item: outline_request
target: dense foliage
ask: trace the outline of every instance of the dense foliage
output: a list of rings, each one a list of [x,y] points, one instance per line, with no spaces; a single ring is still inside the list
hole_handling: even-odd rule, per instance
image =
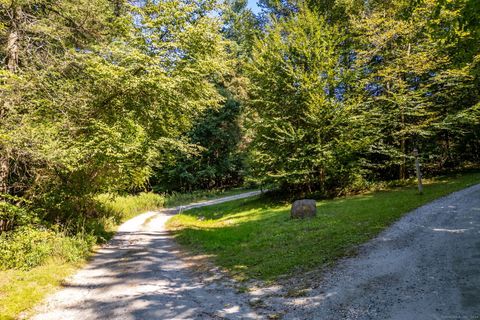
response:
[[[344,55],[342,44],[345,40],[337,28],[328,25],[324,20],[306,10],[292,18],[275,24],[268,34],[255,48],[249,73],[252,84],[250,105],[253,110],[252,118],[255,136],[252,146],[252,171],[260,177],[271,178],[285,187],[289,185],[301,188],[326,190],[340,183],[345,184],[354,177],[355,160],[353,156],[361,147],[361,139],[351,134],[356,125],[353,107],[344,101],[344,85],[351,76],[349,71],[339,63]]]
[[[425,170],[431,173],[479,162],[479,112],[480,92],[478,67],[479,47],[472,44],[480,42],[478,21],[473,18],[480,8],[474,1],[424,1],[322,1],[318,2],[286,1],[262,1],[265,11],[274,16],[265,36],[255,43],[249,74],[251,80],[249,106],[253,140],[250,159],[257,179],[280,183],[288,190],[320,190],[324,193],[362,185],[364,180],[405,179],[413,173],[413,149],[419,148]]]
[[[187,150],[183,151],[178,151],[172,155],[172,161],[170,165],[164,165],[161,171],[157,173],[155,181],[156,190],[167,192],[172,190],[186,192],[201,189],[223,189],[237,186],[242,184],[244,175],[243,164],[243,153],[239,148],[242,135],[241,129],[240,106],[239,102],[228,96],[224,105],[219,109],[208,109],[196,120],[196,124],[186,135],[188,142],[196,146],[197,150],[192,153]]]
[[[179,137],[192,126],[193,120],[207,108],[216,107],[223,99],[212,82],[228,70],[226,53],[218,22],[211,12],[215,9],[215,1],[202,1],[194,3],[187,1],[139,1],[132,4],[120,1],[56,1],[36,0],[22,1],[2,1],[1,40],[3,44],[0,56],[5,63],[1,76],[0,147],[1,151],[0,192],[24,196],[43,209],[49,221],[66,221],[79,216],[94,217],[97,213],[94,197],[98,193],[143,189],[154,169],[162,164],[164,154],[188,145]]]

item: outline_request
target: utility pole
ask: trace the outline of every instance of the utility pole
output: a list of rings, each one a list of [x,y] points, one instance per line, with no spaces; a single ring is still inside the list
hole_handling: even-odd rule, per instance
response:
[[[419,157],[418,159],[419,154],[418,150],[416,147],[413,151],[413,153],[415,157],[415,163],[416,173],[418,181],[418,188],[419,194],[423,194],[423,189],[422,176],[420,168]]]

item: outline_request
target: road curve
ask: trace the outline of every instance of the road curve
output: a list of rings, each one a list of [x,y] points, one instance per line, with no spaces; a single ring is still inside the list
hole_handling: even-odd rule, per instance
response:
[[[258,317],[249,305],[247,296],[237,292],[232,282],[212,276],[208,277],[194,273],[183,260],[178,257],[178,250],[165,228],[165,223],[172,214],[193,208],[211,205],[258,195],[260,190],[155,212],[148,212],[140,215],[121,225],[115,237],[106,245],[101,248],[88,265],[66,281],[64,288],[52,295],[38,308],[33,320],[48,320],[141,319],[217,319],[223,318],[234,319],[257,319]]]

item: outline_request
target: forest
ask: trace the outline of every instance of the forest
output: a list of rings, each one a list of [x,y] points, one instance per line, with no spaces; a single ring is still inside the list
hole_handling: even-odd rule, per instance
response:
[[[53,253],[74,259],[87,254],[93,245],[109,239],[108,223],[120,223],[126,213],[161,206],[169,195],[241,187],[275,188],[288,197],[311,195],[327,198],[360,192],[378,182],[407,180],[415,176],[414,149],[418,150],[423,173],[426,177],[480,166],[480,4],[475,0],[320,0],[259,0],[260,13],[255,13],[241,0],[0,0],[0,251],[0,269],[37,267]]]

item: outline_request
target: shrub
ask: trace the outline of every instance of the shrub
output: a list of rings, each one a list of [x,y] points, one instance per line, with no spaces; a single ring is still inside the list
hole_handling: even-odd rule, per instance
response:
[[[50,258],[57,258],[67,262],[75,262],[87,256],[95,242],[95,237],[91,235],[82,235],[70,237],[60,232],[44,228],[36,228],[32,226],[21,226],[12,231],[3,233],[0,237],[0,255],[2,258],[0,261],[0,269],[22,269],[26,270],[40,265]]]
[[[23,199],[11,196],[3,196],[7,200],[12,201],[16,201],[16,205],[9,202],[0,200],[0,232],[11,230],[18,226],[34,223],[37,219],[37,215],[35,212],[31,211],[26,208],[21,206],[21,203],[25,201]]]
[[[42,226],[37,224],[38,220],[33,213],[24,208],[4,202],[0,203],[0,219],[8,218],[11,223],[15,223],[16,229],[0,234],[0,270],[11,269],[20,269],[27,270],[45,263],[48,259],[53,258],[68,262],[77,262],[87,257],[96,243],[108,240],[114,233],[105,231],[113,218],[113,224],[117,224],[132,217],[137,214],[162,207],[164,203],[164,197],[153,193],[142,193],[135,196],[117,196],[106,194],[99,196],[94,200],[97,212],[95,217],[88,218],[81,215],[61,226],[57,225]]]

